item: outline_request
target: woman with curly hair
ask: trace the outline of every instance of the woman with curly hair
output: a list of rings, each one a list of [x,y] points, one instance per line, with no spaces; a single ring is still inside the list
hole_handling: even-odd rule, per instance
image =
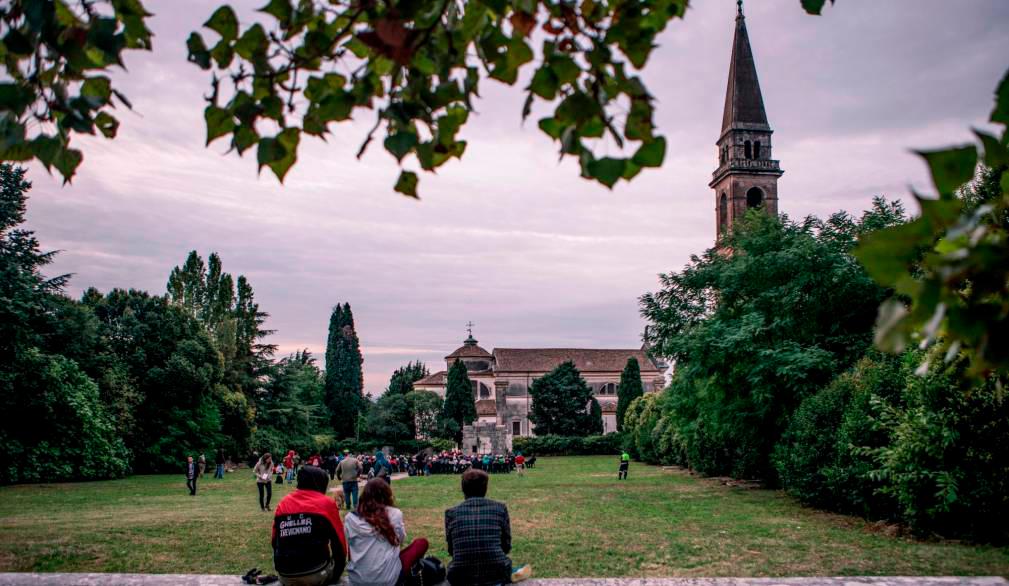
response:
[[[350,553],[350,561],[347,567],[347,575],[351,586],[395,586],[403,582],[413,566],[422,559],[429,546],[428,540],[422,538],[416,539],[400,551],[400,546],[407,540],[402,510],[396,508],[390,485],[384,480],[375,477],[366,484],[361,494],[357,510],[346,515],[344,525]]]

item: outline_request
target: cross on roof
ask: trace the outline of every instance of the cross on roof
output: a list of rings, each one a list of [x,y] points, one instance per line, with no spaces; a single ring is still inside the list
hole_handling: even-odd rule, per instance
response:
[[[743,2],[743,0],[737,0],[737,14],[741,16],[743,12],[742,8]]]
[[[472,337],[472,329],[475,324],[471,321],[468,321],[466,325],[469,336]]]

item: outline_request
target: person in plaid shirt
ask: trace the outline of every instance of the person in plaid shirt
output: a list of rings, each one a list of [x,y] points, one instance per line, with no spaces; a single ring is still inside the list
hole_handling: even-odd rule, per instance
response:
[[[447,572],[448,582],[453,585],[478,586],[495,586],[523,580],[532,574],[528,566],[522,566],[513,575],[511,559],[507,556],[511,549],[511,532],[509,515],[506,505],[486,498],[489,475],[481,470],[469,469],[462,476],[461,484],[465,499],[462,503],[445,511],[446,544],[452,559]]]

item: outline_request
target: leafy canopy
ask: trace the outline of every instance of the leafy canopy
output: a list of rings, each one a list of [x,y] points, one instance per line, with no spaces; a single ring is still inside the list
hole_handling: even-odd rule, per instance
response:
[[[601,411],[592,391],[572,361],[568,361],[561,364],[549,373],[535,380],[532,384],[529,391],[532,401],[529,419],[535,425],[536,435],[584,436],[602,433]]]
[[[672,19],[685,17],[689,0],[586,1],[541,0],[402,0],[386,2],[367,0],[267,0],[251,23],[242,24],[230,4],[217,5],[204,24],[205,32],[193,32],[186,42],[189,61],[212,74],[205,112],[207,144],[224,137],[239,155],[255,147],[258,169],[266,167],[282,181],[296,160],[304,136],[327,138],[333,124],[374,112],[374,127],[360,148],[362,154],[382,128],[384,148],[401,164],[411,156],[421,170],[432,172],[465,152],[467,142],[459,137],[486,79],[513,86],[525,71],[532,71],[521,116],[526,119],[537,101],[552,106],[553,113],[538,120],[538,127],[558,144],[560,155],[578,159],[582,176],[612,187],[618,180],[631,180],[644,168],[662,165],[667,141],[653,127],[654,98],[636,72],[644,68],[660,34]],[[9,81],[0,82],[0,161],[25,161],[35,158],[70,182],[84,155],[69,144],[74,133],[116,135],[119,122],[111,113],[115,102],[130,108],[131,104],[103,73],[112,66],[122,66],[125,52],[153,49],[147,13],[141,0],[12,0],[0,9],[0,57]],[[394,189],[411,197],[418,197],[418,175],[403,169]],[[611,142],[628,156],[596,156],[603,141]],[[818,15],[825,0],[800,0],[807,12]]]

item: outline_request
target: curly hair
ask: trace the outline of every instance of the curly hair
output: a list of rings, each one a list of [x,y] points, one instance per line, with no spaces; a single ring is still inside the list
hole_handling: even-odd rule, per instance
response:
[[[362,492],[358,503],[357,514],[361,517],[392,545],[400,546],[400,541],[390,521],[387,511],[387,507],[394,506],[395,502],[390,485],[384,480],[380,478],[375,478],[367,482]]]

